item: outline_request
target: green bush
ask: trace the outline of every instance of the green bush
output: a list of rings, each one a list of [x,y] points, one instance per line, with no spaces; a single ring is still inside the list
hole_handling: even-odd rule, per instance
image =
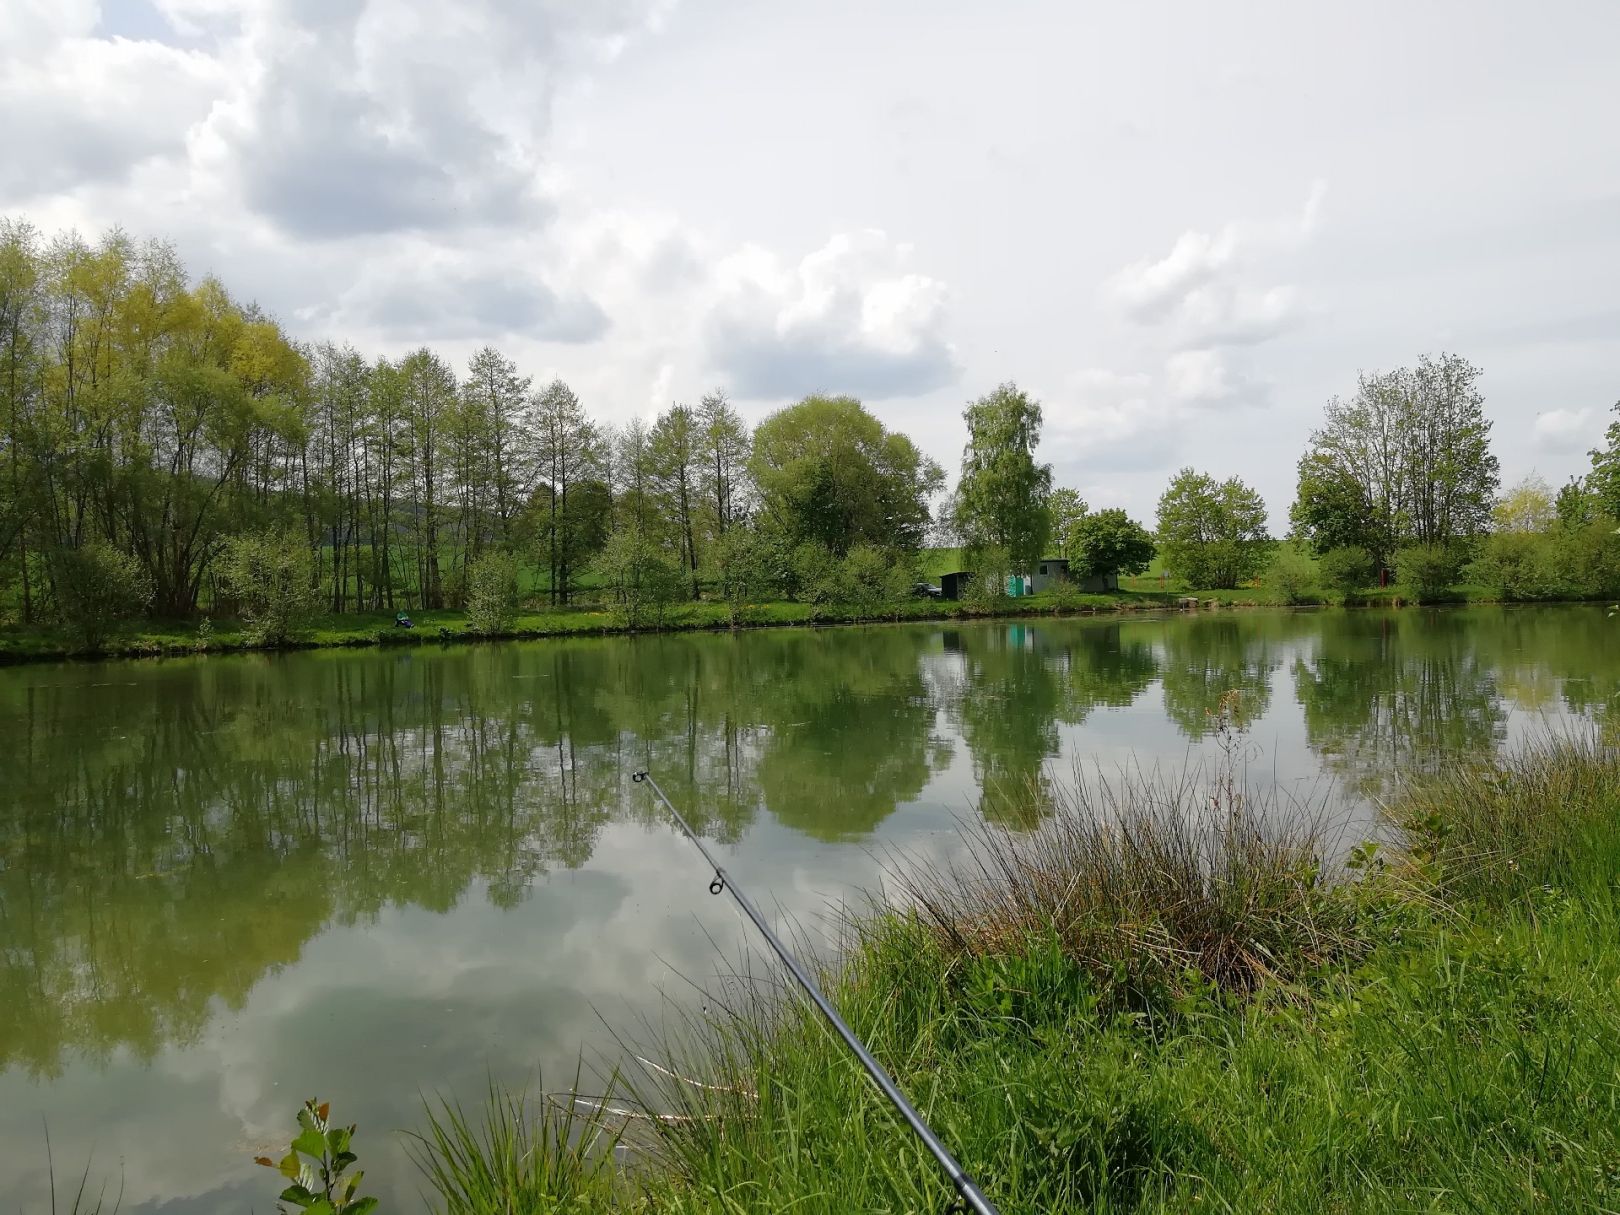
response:
[[[656,627],[663,624],[669,606],[683,597],[685,583],[684,571],[678,562],[671,560],[657,543],[640,531],[628,529],[613,532],[591,567],[609,593],[620,625],[632,631],[650,623]]]
[[[1571,591],[1578,595],[1592,597],[1609,597],[1620,593],[1620,522],[1605,515],[1588,522],[1569,526],[1558,538],[1558,560]]]
[[[1491,589],[1504,599],[1522,601],[1555,598],[1562,592],[1564,572],[1561,568],[1559,546],[1553,536],[1544,533],[1505,531],[1487,537],[1480,556],[1467,569],[1469,580]]]
[[[293,530],[269,528],[232,537],[226,543],[219,568],[226,588],[237,603],[244,627],[244,636],[250,645],[273,646],[285,643],[314,613],[318,592],[315,586],[312,555],[306,539]]]
[[[1003,548],[988,546],[967,554],[967,559],[975,572],[963,594],[965,602],[969,608],[987,611],[992,610],[1007,597],[1006,582],[1012,571],[1010,558]]]
[[[1349,595],[1372,584],[1376,576],[1375,562],[1372,556],[1366,549],[1359,546],[1351,545],[1330,549],[1317,560],[1318,575],[1323,585],[1344,595]]]
[[[1400,549],[1395,557],[1397,583],[1409,598],[1418,603],[1434,602],[1443,597],[1455,580],[1458,570],[1456,555],[1444,545],[1412,545]]]
[[[514,619],[520,602],[517,561],[510,553],[491,551],[476,558],[469,564],[467,572],[467,598],[466,609],[469,626],[474,632],[490,635],[508,631]]]
[[[801,602],[817,605],[831,604],[843,599],[843,578],[840,563],[826,546],[818,542],[806,541],[795,547],[791,555],[793,597]]]
[[[59,549],[51,556],[50,565],[56,599],[62,618],[85,650],[98,650],[117,621],[139,613],[150,603],[154,592],[153,580],[136,558],[98,540],[80,547]]]
[[[746,526],[733,526],[707,546],[705,557],[705,577],[713,585],[718,596],[727,605],[729,622],[734,627],[738,624],[744,607],[770,592],[773,579],[773,549],[760,535]]]
[[[873,615],[909,600],[912,585],[917,581],[913,563],[902,554],[876,546],[863,544],[852,548],[841,567],[842,599],[864,615]]]
[[[1309,558],[1289,546],[1279,546],[1263,575],[1263,586],[1276,602],[1291,605],[1316,601],[1319,597],[1316,572]]]

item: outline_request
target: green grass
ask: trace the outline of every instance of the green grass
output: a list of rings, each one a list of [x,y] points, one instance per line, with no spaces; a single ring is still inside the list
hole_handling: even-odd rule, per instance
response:
[[[611,1167],[613,1149],[620,1133],[597,1108],[583,1111],[575,1105],[559,1106],[542,1097],[506,1093],[492,1082],[483,1106],[471,1116],[459,1103],[444,1101],[426,1106],[427,1130],[410,1138],[411,1153],[426,1182],[445,1210],[458,1212],[555,1213],[590,1212],[603,1200],[624,1193]]]
[[[906,600],[870,611],[852,606],[773,601],[744,606],[737,621],[741,627],[759,627],[1083,613],[1166,606],[1163,598],[1113,595],[1058,596],[1048,593],[976,607],[924,598]],[[411,611],[414,630],[396,629],[392,612],[356,612],[322,615],[306,623],[286,649],[388,645],[414,645],[487,639],[469,630],[466,614],[451,610]],[[101,655],[133,657],[233,651],[250,648],[248,640],[235,620],[212,621],[205,630],[201,621],[146,621],[133,622],[114,630],[100,648]],[[519,639],[628,632],[619,614],[600,604],[566,608],[520,611],[500,637]],[[51,659],[79,655],[82,649],[64,629],[46,626],[0,628],[0,662]],[[671,605],[660,624],[644,625],[641,631],[682,631],[729,628],[731,615],[723,603],[703,601]]]
[[[845,965],[827,981],[836,1004],[1003,1211],[1616,1211],[1620,1194],[1620,754],[1593,741],[1548,741],[1517,756],[1414,785],[1390,810],[1405,848],[1357,850],[1358,882],[1319,880],[1320,836],[1267,837],[1227,768],[1179,784],[1137,780],[1075,796],[1057,808],[1055,831],[982,838],[966,871],[912,875],[913,912],[881,911],[857,924]],[[672,1069],[711,1086],[671,1080],[636,1094],[645,1107],[669,1111],[640,1170],[595,1192],[596,1209],[684,1212],[944,1211],[949,1187],[820,1021],[801,1004],[743,982],[724,1015],[698,1021],[663,1045]],[[453,1212],[546,1211],[487,1194]]]
[[[1080,614],[1178,609],[1187,598],[1228,608],[1282,606],[1264,586],[1188,591],[1173,580],[1165,587],[1152,574],[1122,579],[1120,591],[1094,594],[1052,592],[976,604],[919,598],[867,610],[851,605],[816,605],[787,601],[765,601],[741,609],[739,627],[757,627]],[[470,630],[464,612],[448,610],[411,610],[415,630],[396,629],[392,612],[358,611],[318,616],[300,628],[286,649],[426,644],[490,639]],[[253,648],[237,622],[228,619],[169,621],[147,619],[113,628],[96,656],[137,657],[235,651]],[[520,639],[627,632],[621,618],[607,606],[588,602],[565,608],[533,608],[519,612],[499,638]],[[84,656],[87,651],[59,625],[0,625],[0,663]],[[724,604],[704,600],[671,605],[660,624],[643,624],[638,631],[682,631],[730,628],[730,614]],[[1393,606],[1404,602],[1399,587],[1365,590],[1346,602],[1346,606]],[[1493,602],[1497,599],[1483,586],[1453,586],[1441,603]],[[927,550],[924,561],[951,568],[956,549]]]

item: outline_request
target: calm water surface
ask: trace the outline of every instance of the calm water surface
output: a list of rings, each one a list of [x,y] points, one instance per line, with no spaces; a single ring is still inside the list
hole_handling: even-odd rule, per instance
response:
[[[1397,763],[1424,765],[1508,745],[1545,721],[1604,714],[1620,695],[1620,645],[1601,608],[1240,614],[1210,616],[913,626],[22,667],[0,671],[0,1195],[25,1211],[49,1210],[43,1127],[48,1122],[59,1176],[89,1168],[133,1212],[271,1211],[276,1178],[249,1161],[285,1140],[299,1099],[318,1094],[359,1125],[366,1186],[394,1210],[420,1210],[416,1180],[393,1131],[420,1125],[421,1093],[477,1097],[488,1077],[570,1084],[577,1058],[616,1059],[613,1033],[698,998],[683,976],[710,977],[748,943],[730,903],[707,895],[708,875],[628,775],[648,765],[761,902],[812,933],[830,908],[875,887],[894,851],[943,856],[958,847],[960,818],[1009,812],[988,790],[1080,764],[1179,764],[1210,751],[1206,717],[1224,691],[1239,689],[1250,714],[1250,779],[1332,805],[1354,834]]]

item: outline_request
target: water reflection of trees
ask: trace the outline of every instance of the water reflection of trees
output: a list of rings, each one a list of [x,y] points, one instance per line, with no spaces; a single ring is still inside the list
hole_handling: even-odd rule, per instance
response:
[[[635,767],[652,766],[705,833],[736,840],[764,805],[789,826],[830,838],[862,835],[921,787],[949,749],[934,735],[935,707],[919,667],[931,635],[918,629],[826,633],[792,632],[736,638],[684,637],[354,655],[331,653],[117,667],[33,668],[0,680],[0,723],[13,744],[0,840],[0,1062],[51,1073],[68,1047],[102,1058],[121,1046],[147,1059],[165,1044],[191,1040],[206,1024],[212,1000],[237,1009],[265,971],[290,963],[323,925],[364,920],[396,904],[448,910],[477,882],[497,904],[513,904],[547,870],[584,864],[607,822],[655,820],[652,803],[628,781]]]
[[[1160,669],[1149,635],[1138,626],[1115,624],[1017,624],[947,632],[945,645],[961,654],[959,681],[950,698],[951,713],[971,754],[981,793],[980,811],[990,819],[1029,825],[1049,809],[1047,762],[1059,754],[1059,725],[1079,725],[1098,707],[1128,705],[1150,685]]]
[[[51,1073],[70,1047],[101,1058],[122,1047],[143,1058],[202,1031],[214,1002],[238,1009],[265,972],[291,963],[325,924],[362,921],[398,904],[448,909],[477,885],[498,905],[515,904],[545,872],[584,864],[609,822],[656,822],[654,804],[628,781],[646,765],[708,836],[736,841],[763,810],[788,827],[825,839],[862,838],[922,789],[949,758],[953,729],[969,752],[988,816],[1028,823],[1045,811],[1044,771],[1060,749],[1062,726],[1078,726],[1099,708],[1127,706],[1161,678],[1166,711],[1182,732],[1198,737],[1221,694],[1236,687],[1254,714],[1270,704],[1272,670],[1289,659],[1309,745],[1365,792],[1383,792],[1395,770],[1494,745],[1504,736],[1504,694],[1517,709],[1563,706],[1600,715],[1620,703],[1620,679],[1609,662],[1614,621],[1567,608],[1508,612],[1271,614],[1166,620],[995,623],[953,629],[883,628],[660,638],[15,670],[0,677],[0,733],[10,743],[0,782],[0,1062]]]
[[[1342,613],[1323,616],[1313,651],[1294,662],[1294,681],[1309,744],[1366,796],[1382,796],[1390,792],[1399,774],[1428,770],[1450,758],[1493,750],[1503,738],[1503,714],[1492,653],[1500,612],[1490,627],[1473,627],[1465,612],[1429,613],[1403,611]]]
[[[1166,715],[1190,738],[1199,739],[1210,731],[1222,698],[1232,691],[1238,694],[1241,717],[1250,721],[1263,715],[1270,706],[1272,674],[1289,643],[1315,628],[1315,617],[1297,613],[1199,615],[1173,622],[1162,634],[1164,651],[1162,685]]]

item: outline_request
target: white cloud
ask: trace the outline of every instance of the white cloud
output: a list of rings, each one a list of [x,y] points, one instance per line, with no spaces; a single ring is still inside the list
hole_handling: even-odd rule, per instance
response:
[[[874,397],[919,395],[953,380],[958,372],[955,351],[946,336],[948,292],[943,282],[911,269],[912,249],[870,229],[833,236],[826,245],[792,265],[758,246],[746,247],[720,262],[716,275],[717,293],[704,324],[709,361],[746,397],[786,398],[824,389]]]
[[[469,0],[450,7],[418,0],[332,5],[301,0],[261,0],[243,10],[238,33],[224,53],[241,65],[237,86],[214,109],[199,137],[244,205],[295,237],[336,238],[368,233],[457,229],[480,223],[540,225],[549,218],[538,186],[558,79],[581,62],[615,54],[626,31],[638,29],[648,19],[644,4],[599,5],[537,4],[508,0]]]
[[[393,341],[434,341],[498,342],[518,336],[537,341],[590,342],[607,331],[609,320],[593,299],[579,292],[558,293],[533,268],[509,262],[480,249],[446,249],[424,242],[409,252],[396,246],[397,255],[361,265],[354,283],[341,290],[329,306],[317,305],[302,317],[334,333],[371,332]]]
[[[1248,385],[1234,373],[1223,351],[1211,348],[1178,351],[1171,355],[1165,365],[1165,389],[1172,400],[1192,405],[1208,404],[1229,401],[1243,393]]]
[[[1232,222],[1215,232],[1185,231],[1163,257],[1138,260],[1117,271],[1105,286],[1105,295],[1124,316],[1137,324],[1167,330],[1175,343],[1203,345],[1251,344],[1273,338],[1296,324],[1305,313],[1302,293],[1292,285],[1255,282],[1270,260],[1302,249],[1316,231],[1326,187],[1321,181],[1313,183],[1304,206],[1296,216],[1270,223]]]
[[[1189,231],[1180,236],[1168,254],[1157,260],[1143,260],[1125,267],[1116,274],[1110,284],[1112,292],[1128,316],[1138,321],[1149,322],[1160,320],[1180,306],[1187,294],[1208,282],[1231,261],[1235,245],[1235,235],[1228,229],[1217,235]]]
[[[1596,445],[1600,437],[1599,414],[1594,408],[1558,408],[1541,412],[1537,415],[1533,429],[1536,444],[1544,450],[1559,453],[1575,453],[1582,452]]]
[[[19,5],[0,6],[0,112],[14,117],[8,125],[6,155],[0,159],[0,198],[16,204],[87,185],[124,181],[139,164],[157,157],[182,155],[188,128],[205,117],[225,78],[221,63],[206,55],[153,41],[95,38],[98,6],[84,2],[60,5],[25,0]]]
[[[1072,375],[1059,392],[1043,401],[1045,420],[1043,443],[1065,482],[1097,474],[1141,471],[1159,465],[1178,444],[1177,411],[1150,375],[1092,368]]]

